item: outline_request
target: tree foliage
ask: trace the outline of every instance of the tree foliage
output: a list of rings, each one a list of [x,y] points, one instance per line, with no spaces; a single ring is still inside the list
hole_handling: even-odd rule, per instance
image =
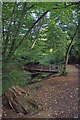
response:
[[[25,64],[31,62],[38,62],[42,64],[48,65],[58,63],[62,63],[60,62],[65,61],[65,66],[67,65],[69,56],[74,56],[76,59],[77,62],[79,60],[80,52],[78,48],[80,44],[80,39],[77,38],[77,35],[79,27],[78,21],[79,19],[79,12],[80,14],[79,7],[79,3],[77,2],[67,2],[69,3],[61,2],[55,2],[51,3],[45,2],[46,3],[40,2],[42,3],[34,2],[11,2],[6,2],[2,4],[2,9],[3,15],[2,13],[3,31],[3,62],[4,66],[9,65],[7,64],[13,61],[13,63],[15,59],[22,64]],[[77,27],[77,31],[76,29]],[[72,48],[72,52],[71,50]],[[77,53],[77,57],[76,55]]]

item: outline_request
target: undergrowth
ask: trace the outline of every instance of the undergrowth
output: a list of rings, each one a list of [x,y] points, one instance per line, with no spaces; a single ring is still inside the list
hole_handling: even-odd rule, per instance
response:
[[[20,65],[14,62],[15,63],[8,63],[7,65],[3,65],[3,70],[2,74],[3,72],[2,77],[2,93],[4,93],[10,88],[13,86],[18,85],[24,87],[25,87],[30,80],[30,76],[29,72],[24,71],[24,69],[20,67]]]

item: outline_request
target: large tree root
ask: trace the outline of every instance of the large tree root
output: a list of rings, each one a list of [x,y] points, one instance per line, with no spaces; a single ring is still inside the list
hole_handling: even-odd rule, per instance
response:
[[[27,95],[26,91],[21,88],[17,86],[14,87],[13,85],[12,89],[11,87],[7,93],[5,93],[5,95],[11,108],[17,113],[27,114],[30,113],[35,113],[39,112],[42,108],[40,104],[39,104],[33,99],[29,93]]]

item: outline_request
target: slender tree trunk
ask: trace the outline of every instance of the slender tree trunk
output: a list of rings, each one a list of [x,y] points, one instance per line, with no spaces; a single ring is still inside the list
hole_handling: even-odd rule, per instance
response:
[[[66,50],[65,62],[63,70],[63,75],[66,75],[67,73],[67,66],[69,58],[69,54],[71,50],[73,44],[73,40],[72,40],[68,47],[67,52]]]
[[[10,31],[12,31],[11,26],[13,19],[11,19],[11,22],[9,26],[8,33],[7,36],[5,40],[6,41],[4,45],[4,49],[3,49],[3,61],[4,61],[4,63],[10,61],[12,58],[14,53],[14,49],[16,45],[16,36],[18,36],[21,26],[23,22],[23,18],[24,18],[26,12],[29,11],[32,7],[34,7],[34,5],[31,5],[31,6],[26,6],[28,4],[25,2],[24,6],[23,7],[21,15],[20,20],[18,24],[18,26],[17,29],[16,29],[14,34],[12,34],[12,40],[11,39],[9,39],[9,33],[10,33]],[[8,43],[11,40],[12,43],[11,43],[11,47],[8,49],[8,52],[7,52],[7,48],[8,48]],[[13,14],[14,11],[14,14],[16,13],[16,12],[18,5],[16,6],[16,9],[13,9],[12,14]],[[14,23],[14,27],[15,27],[15,23]],[[15,5],[14,5],[14,8],[15,8]],[[14,15],[13,16],[14,17]],[[16,19],[16,17],[15,18]],[[7,52],[7,53],[6,52]]]
[[[2,55],[3,54],[4,57],[5,55],[7,50],[9,39],[10,41],[9,37],[12,35],[10,34],[12,27],[12,22],[14,21],[15,15],[17,9],[17,5],[15,1],[14,7],[13,5],[12,15],[10,19],[10,22],[7,33],[6,34],[6,40],[4,37],[4,41],[3,45],[4,45],[3,51]]]
[[[69,54],[72,48],[72,47],[74,40],[75,37],[78,31],[78,29],[79,25],[78,25],[74,34],[72,38],[71,37],[71,41],[67,49],[65,59],[65,63],[63,69],[63,75],[66,75],[67,73],[67,66],[69,58]]]

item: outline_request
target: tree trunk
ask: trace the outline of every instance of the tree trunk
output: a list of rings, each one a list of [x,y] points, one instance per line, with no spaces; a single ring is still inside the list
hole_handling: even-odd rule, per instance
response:
[[[69,58],[69,54],[71,50],[73,43],[75,37],[78,31],[78,29],[79,25],[78,24],[75,32],[72,38],[71,37],[71,41],[67,49],[65,59],[65,63],[63,69],[63,75],[66,75],[67,73],[67,66]]]

